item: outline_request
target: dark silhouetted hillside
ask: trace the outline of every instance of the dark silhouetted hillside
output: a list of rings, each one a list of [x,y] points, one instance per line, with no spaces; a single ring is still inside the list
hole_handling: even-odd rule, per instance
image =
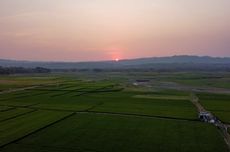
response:
[[[172,69],[173,70],[179,69],[184,70],[184,69],[197,70],[216,70],[220,69],[225,70],[229,70],[230,68],[230,58],[228,57],[225,58],[217,57],[201,56],[203,57],[197,56],[188,56],[185,55],[181,56],[162,57],[144,58],[126,60],[122,60],[118,62],[110,61],[87,62],[40,62],[26,61],[4,60],[0,60],[0,66],[5,67],[17,67],[32,68],[41,67],[51,69],[150,69],[157,70],[161,69],[168,70]]]

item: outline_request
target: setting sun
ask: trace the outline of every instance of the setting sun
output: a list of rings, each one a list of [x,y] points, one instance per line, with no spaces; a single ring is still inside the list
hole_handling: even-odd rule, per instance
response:
[[[149,152],[153,151],[168,152],[230,152],[230,36],[230,0],[0,0],[0,152],[38,152],[73,151],[84,152],[88,151],[103,152],[109,151],[116,152]]]

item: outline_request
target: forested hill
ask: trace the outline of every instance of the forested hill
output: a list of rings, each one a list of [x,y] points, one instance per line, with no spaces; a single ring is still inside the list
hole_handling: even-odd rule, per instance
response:
[[[30,74],[34,73],[32,74],[37,73],[47,73],[51,72],[51,70],[44,68],[40,67],[32,68],[16,67],[1,67],[0,65],[0,75],[4,75],[17,74]]]
[[[0,66],[5,67],[17,67],[32,68],[41,67],[51,69],[106,69],[117,69],[138,68],[166,68],[166,69],[171,67],[174,68],[183,68],[192,67],[199,68],[203,67],[203,68],[207,67],[212,68],[220,68],[229,69],[230,63],[230,57],[220,58],[222,57],[196,56],[188,56],[184,55],[182,56],[160,57],[145,58],[122,60],[118,62],[113,61],[109,61],[87,62],[42,62],[24,61],[20,61],[10,60],[0,59]]]

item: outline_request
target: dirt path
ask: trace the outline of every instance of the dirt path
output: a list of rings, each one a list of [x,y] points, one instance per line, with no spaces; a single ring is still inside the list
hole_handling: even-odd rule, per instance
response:
[[[191,95],[191,101],[195,106],[196,107],[198,112],[200,113],[201,112],[205,112],[206,111],[204,107],[199,103],[199,99],[193,92]]]
[[[11,89],[3,91],[0,92],[0,96],[2,94],[10,93],[14,92],[27,90],[32,89],[39,87],[40,86],[29,86],[31,87],[27,87],[21,88]]]
[[[230,129],[230,124],[226,124],[227,129]]]
[[[223,136],[225,141],[228,146],[228,147],[230,151],[230,135],[227,130],[228,130],[228,129],[230,126],[229,124],[225,124],[223,123],[219,120],[214,123],[214,124],[221,132],[222,136]],[[208,112],[212,115],[215,116],[212,113],[206,110],[205,109],[201,104],[200,105],[199,98],[193,93],[191,93],[191,97],[190,101],[194,104],[197,109],[197,110],[199,113],[204,112]]]

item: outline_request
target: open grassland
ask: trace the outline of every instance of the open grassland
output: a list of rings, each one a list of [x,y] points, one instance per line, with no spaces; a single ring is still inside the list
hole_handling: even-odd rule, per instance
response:
[[[229,123],[230,123],[230,95],[220,94],[208,94],[203,93],[198,95],[200,99],[201,104],[208,110],[215,114],[218,118],[224,122]]]
[[[2,149],[3,152],[17,152],[15,151],[31,152],[50,151],[48,152],[66,151],[70,152],[79,151],[86,152],[84,151],[117,152],[123,151],[126,152],[144,152],[149,151],[176,152],[180,151],[193,152],[195,151],[200,152],[208,151],[223,152],[227,152],[227,147],[223,144],[224,142],[215,127],[205,124],[199,122],[179,121],[150,118],[142,118],[122,116],[118,116],[90,114],[77,114],[69,118],[52,126],[25,138],[17,142]]]
[[[103,79],[94,75],[91,77],[96,79],[85,79],[73,76],[49,77],[40,79],[40,77],[29,77],[9,78],[19,80],[29,79],[27,83],[37,80],[38,81],[28,85],[37,85],[39,87],[0,94],[0,152],[7,152],[66,152],[88,152],[92,151],[103,152],[131,152],[160,151],[164,152],[172,151],[223,152],[227,151],[227,147],[218,131],[214,126],[198,122],[196,109],[190,101],[190,92],[167,89],[161,89],[149,90],[142,87],[136,89],[132,86],[127,85],[127,77],[119,78],[119,74],[116,74],[110,82],[108,78]],[[216,95],[210,94],[198,94],[202,104],[209,110],[214,112],[221,120],[229,120],[229,96]],[[21,83],[14,88],[26,86]],[[150,74],[146,74],[142,77],[150,77]]]

